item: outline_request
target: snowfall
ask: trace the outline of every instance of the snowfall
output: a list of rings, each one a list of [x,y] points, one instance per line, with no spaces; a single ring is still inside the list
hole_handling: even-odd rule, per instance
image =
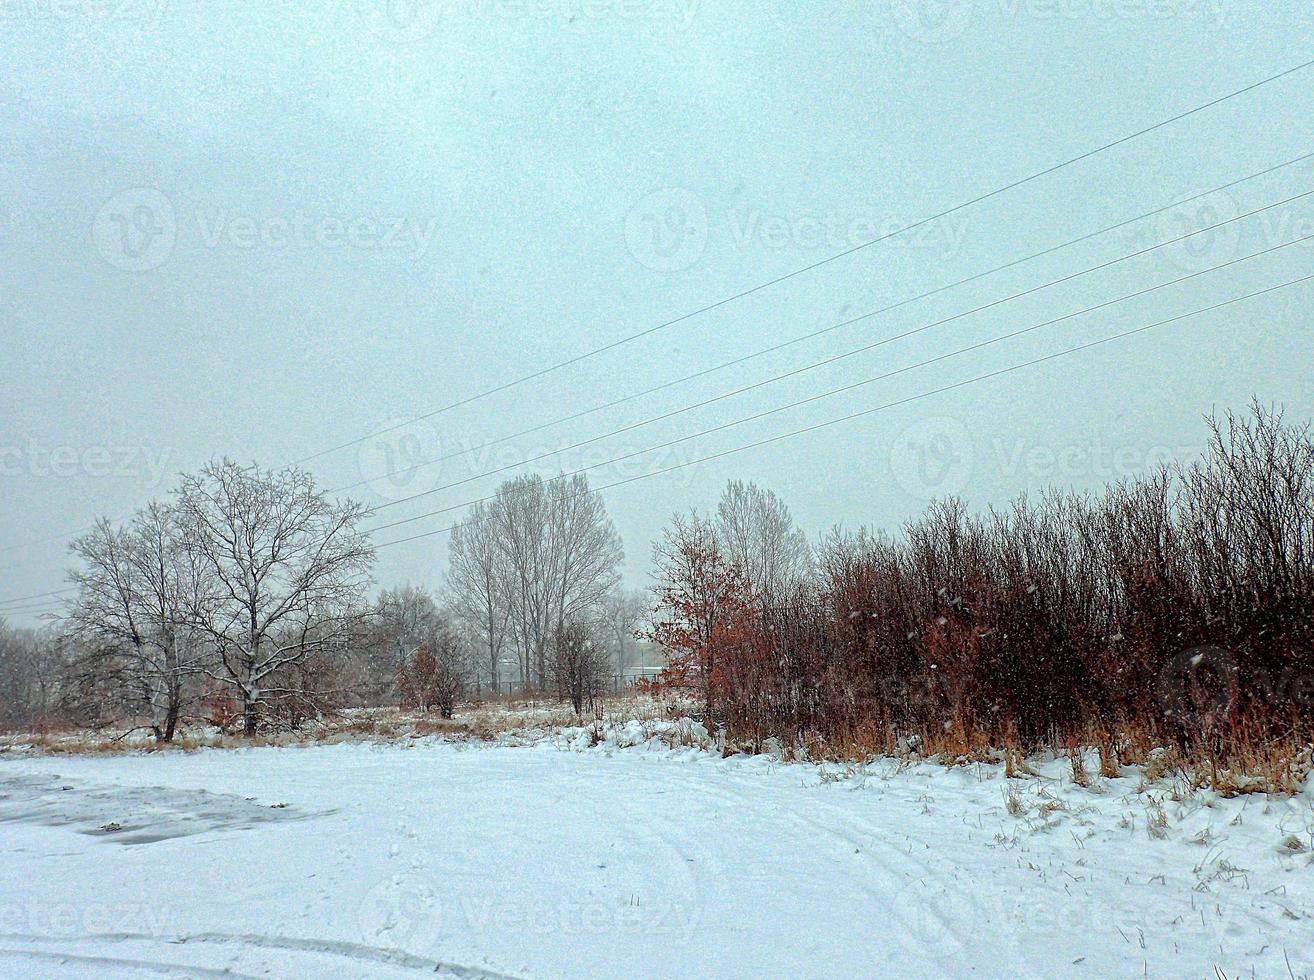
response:
[[[1138,771],[1074,786],[1067,762],[1038,763],[1033,776],[1007,780],[998,766],[876,760],[859,766],[784,761],[770,754],[729,756],[680,743],[705,740],[700,726],[627,722],[597,739],[582,731],[534,731],[487,742],[424,738],[302,746],[92,755],[0,754],[0,975],[17,977],[278,976],[639,977],[962,976],[999,977],[1297,977],[1314,973],[1314,792],[1290,798],[1175,793],[1169,781],[1144,789]]]

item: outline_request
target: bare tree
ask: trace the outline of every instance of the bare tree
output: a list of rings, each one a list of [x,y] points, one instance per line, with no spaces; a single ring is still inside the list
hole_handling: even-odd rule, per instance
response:
[[[391,694],[400,670],[416,647],[425,641],[439,622],[440,614],[433,596],[422,589],[408,585],[382,591],[376,602],[371,627],[367,632],[363,683],[366,695],[372,703],[379,703]]]
[[[586,477],[577,474],[569,479],[544,480],[536,475],[518,478],[501,485],[488,518],[506,566],[505,586],[511,627],[516,642],[523,680],[546,686],[549,672],[547,660],[553,632],[569,618],[589,614],[620,581],[617,569],[624,556],[619,539],[599,494],[590,491]]]
[[[784,596],[810,578],[814,568],[812,553],[804,533],[795,526],[788,507],[771,491],[743,481],[729,481],[718,505],[714,531],[727,557],[743,569],[756,596]]]
[[[630,665],[637,645],[636,632],[648,611],[648,595],[641,589],[616,589],[605,597],[599,605],[596,615],[599,630],[606,638],[612,664],[616,672],[623,675]]]
[[[73,540],[71,550],[82,564],[68,575],[77,591],[66,616],[67,631],[86,645],[91,655],[82,661],[87,669],[104,671],[135,714],[145,714],[156,740],[168,742],[174,737],[184,700],[183,693],[186,676],[198,668],[203,651],[186,621],[201,587],[202,572],[181,542],[175,510],[154,502],[137,513],[126,528],[116,529],[102,518],[91,531]]]
[[[59,671],[63,661],[53,635],[48,631],[12,628],[0,617],[0,730],[29,730],[46,719],[55,706],[59,688]]]
[[[263,471],[226,460],[209,464],[198,474],[184,477],[179,490],[179,512],[185,547],[206,572],[207,586],[191,609],[189,620],[213,643],[219,660],[211,676],[235,691],[241,704],[245,733],[256,732],[263,699],[285,693],[265,685],[282,669],[339,646],[356,631],[368,613],[363,600],[375,551],[358,527],[366,512],[360,503],[331,501],[315,488],[311,475],[299,470]]]
[[[609,669],[606,652],[582,619],[570,617],[555,629],[552,640],[550,662],[551,674],[559,696],[570,701],[577,715],[581,713],[586,703],[591,707],[605,690]]]
[[[398,687],[402,694],[403,707],[425,711],[437,710],[443,718],[452,718],[456,703],[466,694],[471,676],[471,661],[467,649],[459,637],[446,622],[439,621],[431,627],[425,640],[419,645],[400,669],[397,679]]]
[[[546,529],[549,518],[546,492],[541,477],[536,475],[507,481],[498,488],[494,504],[487,515],[505,564],[504,587],[510,622],[516,646],[521,685],[536,681],[543,686],[542,662],[551,628],[551,598],[553,586],[551,560],[546,538]]]
[[[467,520],[453,529],[449,545],[449,566],[447,584],[455,619],[478,646],[492,690],[496,693],[501,685],[500,662],[509,630],[511,611],[510,587],[513,581],[506,554],[498,537],[499,523],[492,512],[500,501],[476,504]]]
[[[620,540],[599,493],[589,491],[587,477],[577,475],[567,480],[556,479],[549,484],[550,511],[549,540],[557,565],[555,628],[569,620],[589,616],[615,590],[620,580],[618,569],[624,557]]]

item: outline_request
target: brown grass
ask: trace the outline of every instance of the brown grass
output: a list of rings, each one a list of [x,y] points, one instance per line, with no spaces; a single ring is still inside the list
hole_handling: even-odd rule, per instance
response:
[[[788,760],[859,764],[878,758],[898,760],[903,765],[927,759],[948,767],[977,764],[999,765],[1008,780],[1039,776],[1036,759],[1065,759],[1075,786],[1097,789],[1085,764],[1085,752],[1098,754],[1100,779],[1120,779],[1123,765],[1141,768],[1138,792],[1163,792],[1177,799],[1200,789],[1228,797],[1247,793],[1296,794],[1314,764],[1314,748],[1291,735],[1278,739],[1251,732],[1230,741],[1227,753],[1184,752],[1178,745],[1157,745],[1146,731],[1092,728],[1081,741],[1068,738],[1046,749],[1028,748],[1015,738],[996,745],[961,723],[926,730],[911,739],[897,736],[892,726],[867,722],[835,735],[808,728],[792,743],[780,743],[780,753]],[[453,720],[391,708],[363,709],[326,717],[293,732],[270,732],[253,738],[185,727],[172,744],[159,745],[138,732],[134,738],[121,738],[116,731],[63,730],[0,737],[0,752],[22,752],[49,755],[98,755],[120,753],[193,752],[202,749],[314,745],[358,741],[394,743],[423,738],[492,741],[508,736],[592,726],[595,743],[603,739],[606,728],[637,720],[643,725],[687,717],[692,705],[677,698],[621,697],[606,701],[601,720],[577,717],[569,707],[539,699],[487,701],[460,706]],[[762,750],[761,746],[722,737],[709,740],[694,736],[692,727],[652,726],[652,732],[673,747],[718,747],[726,755]]]

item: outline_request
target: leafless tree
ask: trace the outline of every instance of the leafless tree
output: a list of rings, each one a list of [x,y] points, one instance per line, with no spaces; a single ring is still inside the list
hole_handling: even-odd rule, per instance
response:
[[[375,604],[374,613],[365,636],[362,670],[363,675],[357,685],[369,703],[381,703],[391,695],[400,670],[414,649],[426,640],[441,619],[435,598],[423,589],[408,585],[382,591]]]
[[[184,681],[199,668],[205,650],[188,625],[188,615],[200,591],[203,573],[181,542],[176,510],[154,502],[136,514],[125,528],[116,528],[102,518],[91,531],[75,539],[70,548],[80,564],[68,574],[77,592],[67,612],[66,629],[89,649],[83,663],[87,669],[102,671],[135,714],[145,714],[157,740],[172,741],[184,703]]]
[[[578,475],[546,481],[536,475],[511,480],[500,487],[488,517],[506,566],[505,590],[509,607],[509,618],[520,661],[522,681],[545,686],[549,680],[547,659],[553,632],[570,617],[583,615],[595,609],[619,582],[618,567],[623,557],[620,541],[599,494],[590,491],[586,477]]]
[[[0,618],[0,730],[29,730],[46,719],[55,707],[59,691],[59,672],[63,662],[58,645],[49,631],[13,628]]]
[[[581,713],[586,704],[591,707],[605,690],[609,672],[608,658],[605,650],[581,618],[569,618],[554,630],[550,654],[550,670],[559,696],[570,701],[577,715]]]
[[[211,676],[234,690],[242,707],[244,731],[251,735],[257,730],[263,699],[284,693],[266,685],[278,672],[311,656],[338,648],[358,630],[368,611],[363,600],[375,551],[358,526],[367,511],[354,501],[332,501],[316,489],[310,475],[301,470],[264,471],[225,459],[182,479],[178,507],[185,546],[205,572],[207,585],[190,610],[190,620],[214,646],[219,660]]]
[[[618,588],[606,596],[599,605],[596,615],[599,631],[606,639],[612,664],[616,672],[623,675],[631,664],[637,644],[636,631],[649,610],[648,594],[644,590]]]
[[[542,686],[542,657],[551,630],[552,563],[545,532],[549,518],[546,491],[541,478],[535,475],[507,481],[498,488],[495,500],[487,515],[505,564],[504,588],[510,623],[516,647],[521,685],[536,681]]]
[[[770,490],[736,480],[728,483],[719,502],[714,528],[720,545],[728,558],[742,567],[755,593],[760,596],[781,596],[789,594],[813,574],[814,565],[812,553],[804,533],[795,526],[788,507]]]
[[[556,627],[570,619],[585,616],[597,608],[619,583],[618,568],[623,559],[623,551],[619,537],[607,513],[600,494],[589,491],[587,477],[577,475],[567,480],[554,480],[549,485],[550,512],[549,541],[558,563],[556,589]]]
[[[491,688],[496,694],[501,682],[500,663],[510,626],[512,575],[506,553],[498,537],[498,528],[505,525],[496,519],[492,510],[502,504],[499,500],[475,505],[467,520],[453,529],[449,545],[449,565],[447,584],[455,620],[479,650]]]

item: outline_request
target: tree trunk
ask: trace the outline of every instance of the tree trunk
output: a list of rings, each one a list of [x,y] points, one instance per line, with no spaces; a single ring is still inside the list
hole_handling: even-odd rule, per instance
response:
[[[171,639],[166,650],[166,694],[167,700],[162,741],[171,743],[175,734],[180,713],[182,692],[182,676],[175,641]]]
[[[180,699],[176,691],[171,691],[169,704],[166,714],[162,736],[159,736],[159,740],[165,742],[172,742],[174,738],[180,711]]]
[[[245,736],[252,737],[257,733],[259,695],[257,688],[260,682],[256,677],[256,668],[260,654],[261,635],[257,627],[256,606],[254,600],[249,608],[248,652],[244,659],[246,677],[245,684],[242,688],[244,721],[243,728]]]

